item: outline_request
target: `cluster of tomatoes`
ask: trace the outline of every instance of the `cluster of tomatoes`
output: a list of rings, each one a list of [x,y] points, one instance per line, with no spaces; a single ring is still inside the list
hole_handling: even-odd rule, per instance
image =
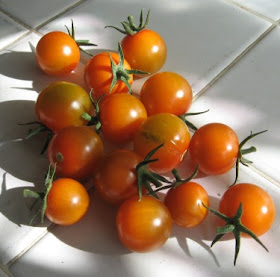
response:
[[[238,164],[250,162],[244,158],[244,154],[255,151],[254,147],[243,149],[244,144],[250,139],[261,133],[252,134],[240,143],[236,134],[229,126],[219,123],[212,123],[195,130],[192,136],[185,118],[192,102],[192,89],[186,79],[174,72],[159,72],[165,61],[167,54],[167,47],[162,37],[154,31],[146,28],[149,20],[149,12],[145,21],[141,10],[140,22],[137,27],[132,16],[121,22],[124,29],[111,26],[126,35],[118,46],[118,52],[101,52],[90,58],[84,70],[84,77],[88,92],[73,82],[54,82],[39,93],[35,108],[39,124],[32,134],[44,131],[48,134],[47,154],[50,165],[45,182],[45,191],[41,193],[26,190],[24,195],[39,198],[43,201],[40,209],[42,220],[45,216],[52,222],[62,225],[74,224],[84,216],[88,209],[90,200],[88,193],[83,184],[84,180],[93,180],[94,188],[102,199],[116,206],[117,211],[116,225],[120,240],[130,251],[145,252],[156,249],[163,245],[170,235],[173,223],[186,228],[198,226],[206,217],[209,210],[219,216],[226,222],[225,227],[219,229],[215,242],[228,232],[233,230],[238,244],[241,232],[249,235],[261,243],[257,237],[267,231],[272,226],[275,215],[275,208],[271,197],[257,185],[245,183],[232,185],[220,199],[219,212],[210,208],[208,193],[202,186],[192,180],[199,170],[208,175],[217,175],[225,173],[235,167],[238,174]],[[41,38],[36,49],[36,56],[39,67],[46,73],[52,75],[64,75],[72,72],[80,61],[80,45],[89,45],[89,41],[75,41],[73,23],[71,32],[50,32]],[[187,152],[196,168],[192,175],[185,180],[180,177],[177,169]],[[131,87],[134,78],[140,78],[144,75],[148,77],[138,96],[132,94]],[[157,196],[157,191],[167,189],[165,199],[161,202]],[[105,146],[108,141],[116,146],[114,150],[107,152]],[[169,172],[174,178],[167,178],[162,175]],[[60,177],[54,180],[55,173]],[[238,254],[236,249],[235,262]],[[132,147],[126,148],[129,143]]]

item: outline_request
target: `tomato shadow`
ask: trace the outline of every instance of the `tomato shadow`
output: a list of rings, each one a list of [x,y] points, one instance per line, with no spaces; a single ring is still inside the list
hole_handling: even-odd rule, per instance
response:
[[[116,255],[130,254],[129,250],[125,249],[119,241],[115,221],[116,221],[117,207],[109,204],[100,199],[95,191],[91,191],[90,194],[91,202],[89,210],[83,219],[79,222],[70,226],[59,226],[57,225],[50,229],[50,232],[63,242],[71,246],[84,251],[94,253],[106,255],[111,255],[118,254]]]
[[[10,188],[8,183],[12,180],[12,176],[7,176],[7,173],[4,173],[2,177],[2,182],[0,185],[1,194],[0,195],[0,213],[6,217],[10,221],[14,223],[20,227],[22,225],[30,225],[32,217],[34,216],[34,211],[36,210],[31,208],[35,200],[30,198],[28,199],[23,197],[23,191],[26,189],[35,189],[31,186],[22,186],[18,187]],[[40,223],[37,221],[33,223],[35,223],[37,227],[45,227],[49,225],[49,222]],[[34,187],[39,190],[42,190],[43,182],[39,185]],[[40,208],[35,205],[35,208]]]
[[[1,135],[0,136],[0,166],[2,170],[15,177],[22,180],[34,183],[38,183],[42,181],[42,177],[48,165],[47,159],[44,155],[40,155],[41,150],[44,142],[44,134],[41,134],[37,137],[26,139],[25,138],[31,126],[22,126],[18,123],[24,123],[36,120],[34,113],[34,107],[35,103],[33,101],[21,100],[16,100],[12,101],[0,102],[0,116],[2,119],[0,122]]]

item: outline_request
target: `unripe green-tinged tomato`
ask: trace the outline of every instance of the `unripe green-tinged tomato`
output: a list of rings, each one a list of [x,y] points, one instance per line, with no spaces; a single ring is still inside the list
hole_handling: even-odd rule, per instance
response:
[[[89,122],[82,118],[83,112],[90,113],[92,104],[88,93],[80,86],[70,82],[65,82],[59,81],[51,84],[39,93],[36,103],[35,108],[36,115],[40,122],[46,126],[54,132],[56,132],[68,126],[77,125],[85,125]]]

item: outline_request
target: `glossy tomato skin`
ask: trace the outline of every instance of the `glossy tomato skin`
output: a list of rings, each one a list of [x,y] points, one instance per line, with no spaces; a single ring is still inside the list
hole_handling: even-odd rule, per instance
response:
[[[90,202],[89,196],[86,190],[82,184],[77,181],[73,179],[65,178],[61,178],[53,182],[51,189],[47,197],[47,206],[45,214],[48,219],[54,223],[60,225],[71,225],[81,220],[88,210]]]
[[[156,114],[149,117],[145,120],[136,133],[134,139],[134,151],[143,157],[144,157],[153,149],[161,144],[165,144],[152,156],[152,159],[160,159],[157,161],[150,164],[150,169],[158,173],[165,173],[175,168],[180,164],[189,145],[190,139],[190,134],[187,126],[182,120],[173,114],[165,113],[159,113],[161,114]]]
[[[56,166],[56,172],[59,176],[72,178],[80,180],[90,177],[103,156],[103,144],[98,134],[88,126],[70,126],[61,130],[53,136],[48,147],[48,159],[51,164],[57,163]]]
[[[110,87],[112,82],[113,74],[112,76],[111,64],[109,56],[107,52],[101,52],[91,58],[87,63],[85,68],[84,75],[85,82],[88,88],[89,89],[93,89],[92,93],[93,97],[97,100],[101,95],[110,93]],[[122,81],[118,80],[111,93],[127,93],[129,90],[125,84]],[[119,62],[119,55],[111,51],[110,54],[115,63],[118,64]],[[130,70],[131,68],[128,62],[124,58],[124,69]],[[127,82],[131,85],[133,81],[133,74],[129,74],[130,78]]]
[[[130,197],[138,194],[137,183],[137,179],[136,166],[143,160],[140,156],[134,152],[130,150],[119,149],[111,152],[104,156],[102,161],[99,166],[99,168],[94,175],[94,185],[102,199],[112,204],[119,204]]]
[[[105,139],[110,141],[114,143],[124,143],[130,141],[132,139],[142,123],[147,117],[147,113],[145,108],[141,101],[133,95],[121,93],[115,93],[103,97],[100,102],[100,113],[101,131]]]
[[[218,123],[210,123],[203,126],[196,131],[192,137],[189,148],[191,158],[195,163],[199,165],[199,169],[203,172],[208,175],[217,175],[222,174],[230,170],[235,164],[238,157],[239,147],[239,141],[237,136],[235,132],[228,126],[224,124]]]
[[[202,204],[202,203],[209,207],[209,199],[208,195],[206,191],[202,186],[197,183],[193,182],[188,182],[177,186],[179,187],[169,189],[167,193],[164,201],[171,214],[173,221],[178,225],[182,227],[194,227],[198,225],[207,217],[208,211]]]
[[[39,93],[35,106],[35,110],[38,120],[54,132],[56,132],[68,126],[75,125],[85,125],[89,123],[80,116],[85,112],[90,113],[91,108],[92,104],[88,93],[81,87],[73,83],[69,82],[63,82],[59,81],[51,84]]]
[[[36,47],[36,57],[37,63],[42,70],[44,72],[49,75],[59,76],[71,73],[76,67],[80,60],[80,53],[79,48],[74,39],[69,35],[63,32],[55,31],[56,32],[51,32],[43,36],[38,43]]]
[[[154,114],[161,113],[171,113],[177,115],[181,115],[186,113],[189,109],[192,103],[193,95],[192,90],[187,80],[180,75],[176,73],[172,72],[159,72],[150,77],[144,84],[141,90],[140,95],[140,99],[144,105],[146,109],[149,116]]]
[[[246,227],[252,231],[255,235],[259,236],[265,233],[270,229],[273,224],[275,218],[276,212],[274,203],[272,199],[267,192],[258,186],[254,184],[248,183],[241,183],[232,186],[225,192],[220,201],[219,207],[219,211],[224,214],[230,217],[234,216],[241,202],[243,207],[243,211],[241,219],[241,223]]]
[[[125,58],[133,69],[136,69],[153,74],[161,69],[165,62],[167,55],[167,47],[162,37],[156,32],[148,29],[144,29],[133,35],[128,35],[124,37],[121,43],[123,50]]]
[[[118,211],[116,221],[119,238],[123,245],[130,250],[136,252],[148,252],[159,248],[166,242],[170,235],[172,227],[172,221],[170,213],[164,204],[151,196],[143,196],[141,201],[138,200],[138,196],[134,196],[123,202]]]

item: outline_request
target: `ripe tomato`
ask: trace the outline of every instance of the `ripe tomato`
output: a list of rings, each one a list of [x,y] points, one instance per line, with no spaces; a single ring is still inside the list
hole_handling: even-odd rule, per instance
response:
[[[57,163],[56,168],[57,174],[63,177],[67,177],[77,179],[81,179],[88,178],[93,172],[103,155],[103,144],[98,134],[88,126],[70,126],[61,130],[53,136],[48,147],[48,159],[51,164]]]
[[[123,245],[130,250],[136,252],[146,252],[154,250],[162,246],[166,242],[170,235],[172,227],[172,221],[170,213],[164,204],[151,196],[143,196],[141,201],[139,201],[138,196],[133,196],[123,202],[118,211],[117,216],[117,227],[119,238]]]
[[[48,219],[56,224],[63,225],[71,225],[75,223],[81,219],[86,213],[88,209],[90,201],[89,196],[86,190],[83,185],[75,180],[67,178],[61,178],[53,182],[51,189],[47,197],[47,206],[45,214]]]
[[[235,214],[241,202],[243,206],[243,212],[241,218],[241,223],[246,227],[252,231],[255,235],[259,236],[263,234],[268,231],[271,227],[274,221],[276,212],[273,200],[268,193],[258,186],[253,184],[247,183],[241,183],[235,185],[231,187],[225,192],[220,201],[219,207],[219,211],[229,217],[233,217]],[[246,234],[243,235],[247,236]]]
[[[35,111],[37,116],[41,123],[46,126],[54,132],[56,132],[65,127],[72,125],[85,125],[89,123],[80,116],[85,112],[90,113],[91,106],[92,106],[90,98],[88,93],[81,87],[73,83],[67,82],[63,82],[59,81],[53,83],[44,89],[38,96],[35,107]]]
[[[132,196],[138,194],[137,184],[137,180],[136,167],[142,160],[140,156],[134,152],[130,150],[116,150],[104,156],[104,158],[100,164],[98,169],[94,175],[94,185],[97,190],[102,198],[108,202],[114,204],[118,204],[122,202]]]
[[[135,152],[144,157],[153,149],[161,144],[165,144],[151,158],[160,160],[150,164],[150,169],[158,173],[165,173],[177,167],[183,159],[184,155],[188,148],[190,140],[190,134],[188,128],[182,120],[173,114],[165,113],[159,113],[161,114],[156,114],[149,117],[145,120],[136,133],[134,139],[134,148]]]
[[[73,38],[69,35],[63,32],[55,31],[56,32],[51,32],[43,36],[39,41],[36,47],[36,59],[39,66],[46,74],[53,75],[64,75],[69,73],[74,70],[79,62],[80,58],[80,53],[79,48],[77,44]]]
[[[194,182],[189,182],[182,184],[177,187],[169,189],[166,195],[165,200],[165,204],[169,210],[171,214],[173,221],[178,225],[184,227],[192,227],[196,226],[202,222],[206,218],[208,211],[202,204],[202,203],[209,207],[209,198],[207,193],[204,188],[200,185]]]
[[[126,35],[121,42],[125,58],[133,69],[138,69],[153,74],[161,69],[165,62],[167,54],[167,47],[162,37],[156,32],[148,29],[144,29],[132,35]]]
[[[126,142],[132,139],[141,124],[147,117],[146,109],[140,100],[133,95],[120,93],[105,95],[99,102],[100,113],[101,131],[105,139],[117,143],[121,143]]]
[[[179,116],[186,113],[191,106],[193,97],[192,90],[188,82],[180,75],[176,73],[170,72],[161,72],[154,75],[147,80],[144,84],[141,90],[140,95],[140,99],[143,103],[146,109],[149,116],[158,113],[171,113]]]
[[[129,89],[126,85],[122,80],[118,80],[110,93],[111,84],[113,80],[113,75],[111,67],[111,63],[110,58],[107,52],[102,52],[92,57],[87,63],[84,72],[84,76],[86,84],[89,89],[94,89],[92,94],[95,99],[98,99],[101,95],[105,94],[116,93],[125,93],[129,91]],[[118,65],[120,60],[118,53],[109,52],[114,62]],[[125,70],[132,70],[129,64],[124,58],[123,62],[123,66]],[[128,74],[129,79],[126,81],[131,85],[133,81],[133,74]]]
[[[208,175],[217,175],[222,174],[230,170],[235,164],[237,160],[239,151],[239,142],[238,138],[236,134],[229,126],[219,123],[211,123],[203,126],[196,131],[192,137],[189,148],[189,152],[192,160],[199,165],[199,169],[203,172]]]

